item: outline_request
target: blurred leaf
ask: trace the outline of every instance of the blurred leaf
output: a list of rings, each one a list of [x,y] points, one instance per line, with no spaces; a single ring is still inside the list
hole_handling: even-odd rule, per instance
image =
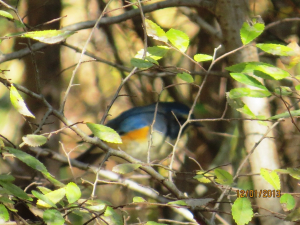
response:
[[[158,40],[164,42],[168,42],[168,39],[165,32],[164,32],[162,28],[155,23],[150,20],[146,19],[145,19],[147,34],[147,35],[152,37],[156,40]]]
[[[293,49],[287,46],[282,45],[278,44],[256,44],[256,48],[257,47],[266,52],[270,54],[284,56],[290,56],[295,55],[295,53]]]
[[[278,175],[275,171],[269,172],[267,169],[261,168],[260,171],[261,176],[270,184],[274,187],[275,190],[280,190],[280,179]]]
[[[55,190],[44,195],[46,197],[53,203],[56,204],[60,201],[61,201],[64,196],[66,195],[66,191],[65,188],[62,188]],[[45,202],[43,199],[39,199],[37,202],[37,205],[41,207],[50,208],[48,207],[53,207],[53,204],[49,204],[49,201]]]
[[[1,137],[0,139],[0,150],[1,152],[1,148],[5,147],[4,143]]]
[[[293,40],[286,46],[292,49],[294,53],[294,55],[290,56],[281,56],[280,58],[283,64],[287,65],[287,68],[291,68],[298,64],[300,61],[300,48],[297,42],[297,40]]]
[[[258,62],[244,62],[242,63],[236,64],[232,66],[226,68],[226,70],[237,73],[250,73],[250,74],[254,73],[254,75],[261,77],[265,79],[268,79],[281,80],[291,75],[286,71],[272,65],[266,63]]]
[[[256,79],[254,77],[240,73],[230,73],[230,76],[234,79],[239,82],[247,85],[256,87],[264,90],[268,90],[265,86]]]
[[[120,164],[113,167],[112,171],[116,173],[122,174],[126,174],[132,172],[142,166],[141,164],[134,164],[130,163],[126,163],[124,164]]]
[[[114,143],[121,144],[122,142],[122,140],[120,136],[116,131],[111,128],[104,125],[99,124],[87,123],[86,124],[90,130],[91,130],[94,135],[103,141],[109,142],[110,143]]]
[[[232,206],[232,214],[233,218],[237,224],[237,225],[241,225],[248,224],[251,220],[253,216],[253,209],[252,209],[250,200],[247,198],[237,198]]]
[[[221,184],[226,185],[231,185],[233,182],[233,178],[231,174],[225,170],[218,168],[214,170],[215,176],[216,174],[217,179],[215,179],[215,181]]]
[[[38,198],[37,205],[41,207],[49,208],[51,207],[56,208],[56,205],[45,195],[34,190],[32,190],[32,194],[37,198]]]
[[[162,58],[166,53],[169,49],[169,47],[165,46],[155,46],[153,47],[149,47],[147,48],[147,52],[146,56],[150,57],[155,60],[158,60]],[[144,49],[141,49],[137,54],[134,58],[142,59],[144,53]]]
[[[67,38],[75,33],[74,31],[53,30],[52,30],[45,30],[41,31],[35,31],[27,32],[21,35],[20,37],[29,38],[45,43],[50,44],[55,44],[63,41]]]
[[[281,87],[276,87],[274,91],[275,91],[275,94],[282,96],[287,96],[293,94],[293,92],[290,87],[284,86],[279,86]]]
[[[35,117],[28,109],[24,101],[21,96],[18,92],[16,88],[11,83],[10,92],[10,99],[12,104],[19,113],[25,116],[26,116],[30,117],[35,118]]]
[[[4,205],[2,204],[0,204],[0,221],[6,221],[6,223],[9,219],[9,215],[8,211]]]
[[[26,194],[22,189],[15,185],[10,182],[4,181],[0,181],[0,185],[8,192],[15,196],[15,197],[20,198],[26,200],[32,201],[33,199]]]
[[[291,113],[292,116],[299,116],[300,114],[300,110],[292,110],[292,112],[291,110],[289,114],[289,112],[288,111],[284,113],[278,114],[269,118],[270,119],[275,119],[286,118],[290,117],[290,114]]]
[[[43,214],[43,219],[46,223],[48,225],[62,225],[66,222],[65,221],[63,217],[59,211],[52,209],[47,209],[49,210],[45,210]]]
[[[15,180],[15,178],[11,175],[1,174],[0,177],[0,181],[11,182]]]
[[[205,54],[197,54],[195,55],[194,56],[194,60],[197,62],[210,61],[214,58],[212,56]]]
[[[27,135],[23,137],[22,138],[23,141],[28,145],[32,147],[36,147],[44,145],[47,141],[47,138],[41,135],[38,135],[30,134],[28,135]]]
[[[66,196],[68,200],[68,201],[70,204],[75,202],[81,197],[81,193],[80,189],[75,183],[71,182],[67,184],[65,188],[66,190]]]
[[[287,170],[289,173],[289,175],[298,180],[300,180],[300,169],[298,168],[287,168]]]
[[[144,198],[137,196],[136,195],[133,199],[133,203],[136,203],[147,202]]]
[[[254,22],[251,24],[245,21],[240,31],[240,34],[243,45],[245,45],[249,43],[255,39],[257,37],[264,31],[265,25],[262,23],[257,22],[257,24],[255,21],[251,21]]]
[[[108,206],[107,207],[105,211],[104,216],[101,216],[102,218],[107,224],[112,225],[123,225],[123,221],[121,216],[117,213],[116,212],[112,207]]]
[[[205,171],[197,171],[197,175],[193,177],[193,178],[197,180],[201,183],[211,183],[211,180],[215,179],[214,178],[214,174],[210,172],[208,173]]]
[[[300,208],[296,208],[296,209],[289,214],[288,214],[284,220],[287,221],[295,221],[295,222],[300,220]]]
[[[247,115],[251,117],[252,118],[256,118],[255,114],[250,110],[246,104],[244,104],[244,102],[240,99],[239,98],[233,99],[230,98],[230,95],[227,91],[226,95],[227,97],[227,101],[229,105],[238,111]]]
[[[252,97],[261,98],[270,96],[272,94],[269,91],[265,90],[253,90],[249,88],[235,88],[230,90],[229,95],[230,98],[233,99],[244,97]]]
[[[189,45],[189,38],[187,34],[179,30],[178,30],[171,28],[166,34],[168,38],[172,44],[174,46],[182,52],[185,52],[187,49]]]
[[[294,198],[291,194],[283,194],[280,198],[280,203],[284,211],[288,211],[294,209],[295,205],[296,207],[296,202]]]
[[[177,73],[177,75],[176,76],[184,81],[188,82],[189,83],[193,83],[194,82],[194,78],[189,74],[184,72],[182,73]]]
[[[138,68],[149,68],[153,66],[154,64],[151,62],[141,59],[136,58],[132,58],[131,61],[131,65]]]
[[[183,200],[179,200],[175,201],[172,201],[167,203],[167,204],[172,205],[179,205],[186,206],[187,205],[185,201]]]
[[[41,186],[37,186],[37,187],[44,195],[51,192],[52,190],[48,188]]]
[[[42,163],[34,157],[24,152],[13,148],[7,147],[6,148],[7,150],[17,158],[21,161],[25,163],[27,165],[34,169],[39,171],[43,173],[48,173],[47,169],[46,168],[43,163]]]
[[[300,89],[300,84],[298,85],[296,85],[295,88],[298,92]]]
[[[3,17],[13,20],[14,19],[13,16],[9,13],[5,11],[1,10],[0,11],[0,16]]]

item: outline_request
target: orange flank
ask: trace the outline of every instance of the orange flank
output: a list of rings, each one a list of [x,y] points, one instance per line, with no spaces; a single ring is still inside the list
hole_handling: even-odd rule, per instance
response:
[[[122,140],[126,142],[128,140],[141,141],[145,141],[143,140],[147,139],[149,132],[149,128],[150,130],[149,126],[147,126],[140,129],[137,129],[127,133],[121,136]]]

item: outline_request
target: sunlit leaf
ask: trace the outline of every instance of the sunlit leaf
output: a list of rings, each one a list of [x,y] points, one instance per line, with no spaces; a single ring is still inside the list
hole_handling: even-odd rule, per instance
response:
[[[111,128],[100,124],[86,123],[86,124],[91,131],[92,131],[95,136],[104,141],[111,143],[116,143],[120,144],[122,143],[122,139],[121,138],[117,132]]]
[[[189,46],[189,38],[187,34],[179,30],[178,30],[171,28],[166,34],[171,43],[178,49],[182,52],[184,52],[186,51],[188,46]]]
[[[164,32],[162,28],[155,23],[150,20],[146,19],[145,19],[147,34],[147,35],[152,37],[156,40],[158,40],[164,42],[168,42],[168,39],[165,32]]]
[[[280,114],[278,114],[269,118],[270,119],[275,119],[286,118],[290,117],[290,113],[292,116],[300,116],[300,110],[291,110],[289,113],[288,111]]]
[[[232,214],[233,218],[237,224],[238,225],[243,225],[248,224],[251,220],[253,216],[253,209],[252,209],[250,200],[247,198],[237,198],[233,204],[232,207]]]
[[[8,211],[4,205],[2,204],[0,204],[0,221],[8,221],[9,219],[9,215]]]
[[[14,19],[12,15],[9,13],[5,11],[1,10],[0,11],[0,16],[3,17],[13,20],[11,19]]]
[[[228,92],[226,93],[227,99],[227,101],[229,105],[238,111],[247,115],[251,117],[252,118],[256,118],[255,114],[250,110],[246,104],[244,104],[244,103],[240,98],[236,98],[234,99],[230,98],[230,93]]]
[[[10,88],[10,99],[12,104],[19,113],[25,116],[26,116],[30,117],[35,118],[35,117],[28,109],[23,99],[19,93],[18,92],[16,88],[12,84]]]
[[[253,23],[244,22],[244,23],[240,31],[240,34],[242,42],[245,45],[251,42],[252,41],[262,33],[264,29],[265,25],[262,23],[257,22],[253,21],[251,22]]]
[[[136,195],[133,199],[133,203],[136,203],[147,202],[144,198],[137,196]]]
[[[69,203],[73,203],[77,201],[81,196],[81,192],[80,189],[75,183],[71,182],[67,184],[65,188],[66,192],[66,196],[68,200]]]
[[[252,97],[261,98],[270,96],[272,94],[269,91],[265,90],[255,90],[248,88],[235,88],[230,90],[229,95],[230,98],[233,99],[244,97]]]
[[[23,137],[22,138],[23,141],[28,145],[32,147],[36,147],[44,145],[47,141],[47,138],[41,135],[36,135],[30,134],[28,135],[27,135]]]
[[[212,56],[205,54],[197,54],[195,55],[194,56],[194,60],[197,62],[210,61],[214,58]]]
[[[20,37],[29,38],[45,43],[50,44],[55,44],[63,41],[70,36],[76,32],[72,31],[54,30],[45,30],[41,31],[35,31],[27,32],[21,35]]]
[[[256,48],[257,47],[266,52],[270,54],[284,56],[290,56],[295,55],[295,53],[293,49],[287,46],[282,45],[278,44],[256,44]]]
[[[275,188],[273,189],[280,190],[280,179],[278,175],[275,171],[269,172],[267,169],[261,168],[260,171],[261,176],[270,184]]]
[[[247,85],[256,87],[261,89],[268,90],[264,85],[255,78],[251,76],[241,73],[230,73],[230,76],[234,79],[239,82]]]
[[[49,201],[45,202],[43,198],[42,200],[41,198],[37,201],[37,205],[41,207],[50,208],[48,207],[53,207],[53,205],[54,204],[56,204],[60,201],[61,201],[64,196],[66,195],[66,191],[65,188],[62,188],[55,190],[44,195],[44,196],[48,198],[53,204],[50,204],[49,205]]]
[[[162,58],[166,53],[169,49],[169,47],[165,46],[155,46],[153,47],[149,47],[147,48],[147,52],[146,56],[150,57],[155,60],[158,60]],[[134,58],[137,58],[142,59],[144,53],[144,49],[141,49]]]

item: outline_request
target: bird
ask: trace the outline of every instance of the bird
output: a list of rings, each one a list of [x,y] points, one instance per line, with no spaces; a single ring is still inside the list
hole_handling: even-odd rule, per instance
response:
[[[115,149],[119,149],[124,151],[133,157],[146,163],[148,153],[148,149],[150,149],[150,161],[161,160],[167,157],[171,151],[170,145],[166,144],[166,141],[176,140],[180,129],[180,125],[186,122],[190,109],[187,105],[177,102],[159,102],[157,108],[155,103],[149,105],[132,108],[122,113],[114,119],[107,122],[106,126],[115,130],[120,136],[122,140],[122,144],[116,144],[108,143],[106,144]],[[92,146],[76,158],[78,161],[91,164],[94,163],[103,152],[95,151],[96,146]],[[193,124],[197,127],[202,127],[201,123],[197,122]],[[151,136],[152,144],[150,148],[149,147],[150,134]],[[151,134],[151,126],[153,123],[153,131]],[[184,131],[189,126],[185,126]],[[194,115],[192,114],[191,118],[193,119]]]

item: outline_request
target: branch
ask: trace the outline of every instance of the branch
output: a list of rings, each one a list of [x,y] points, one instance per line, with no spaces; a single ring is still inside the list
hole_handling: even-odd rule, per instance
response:
[[[207,9],[213,12],[215,5],[215,0],[168,0],[164,1],[155,3],[148,5],[142,7],[143,12],[148,13],[160,9],[172,7],[177,7],[181,6],[190,7],[202,7]],[[122,22],[140,15],[140,9],[135,9],[126,12],[118,16],[112,17],[108,17],[102,18],[99,24],[99,27],[106,25],[110,25]],[[30,53],[30,49],[24,47],[24,49],[8,54],[4,55],[0,55],[0,63],[14,59],[21,58]],[[96,20],[90,21],[82,22],[67,26],[61,29],[62,30],[75,31],[92,28],[96,24]],[[42,49],[48,45],[44,43],[36,43],[31,46],[32,51],[36,51]]]

